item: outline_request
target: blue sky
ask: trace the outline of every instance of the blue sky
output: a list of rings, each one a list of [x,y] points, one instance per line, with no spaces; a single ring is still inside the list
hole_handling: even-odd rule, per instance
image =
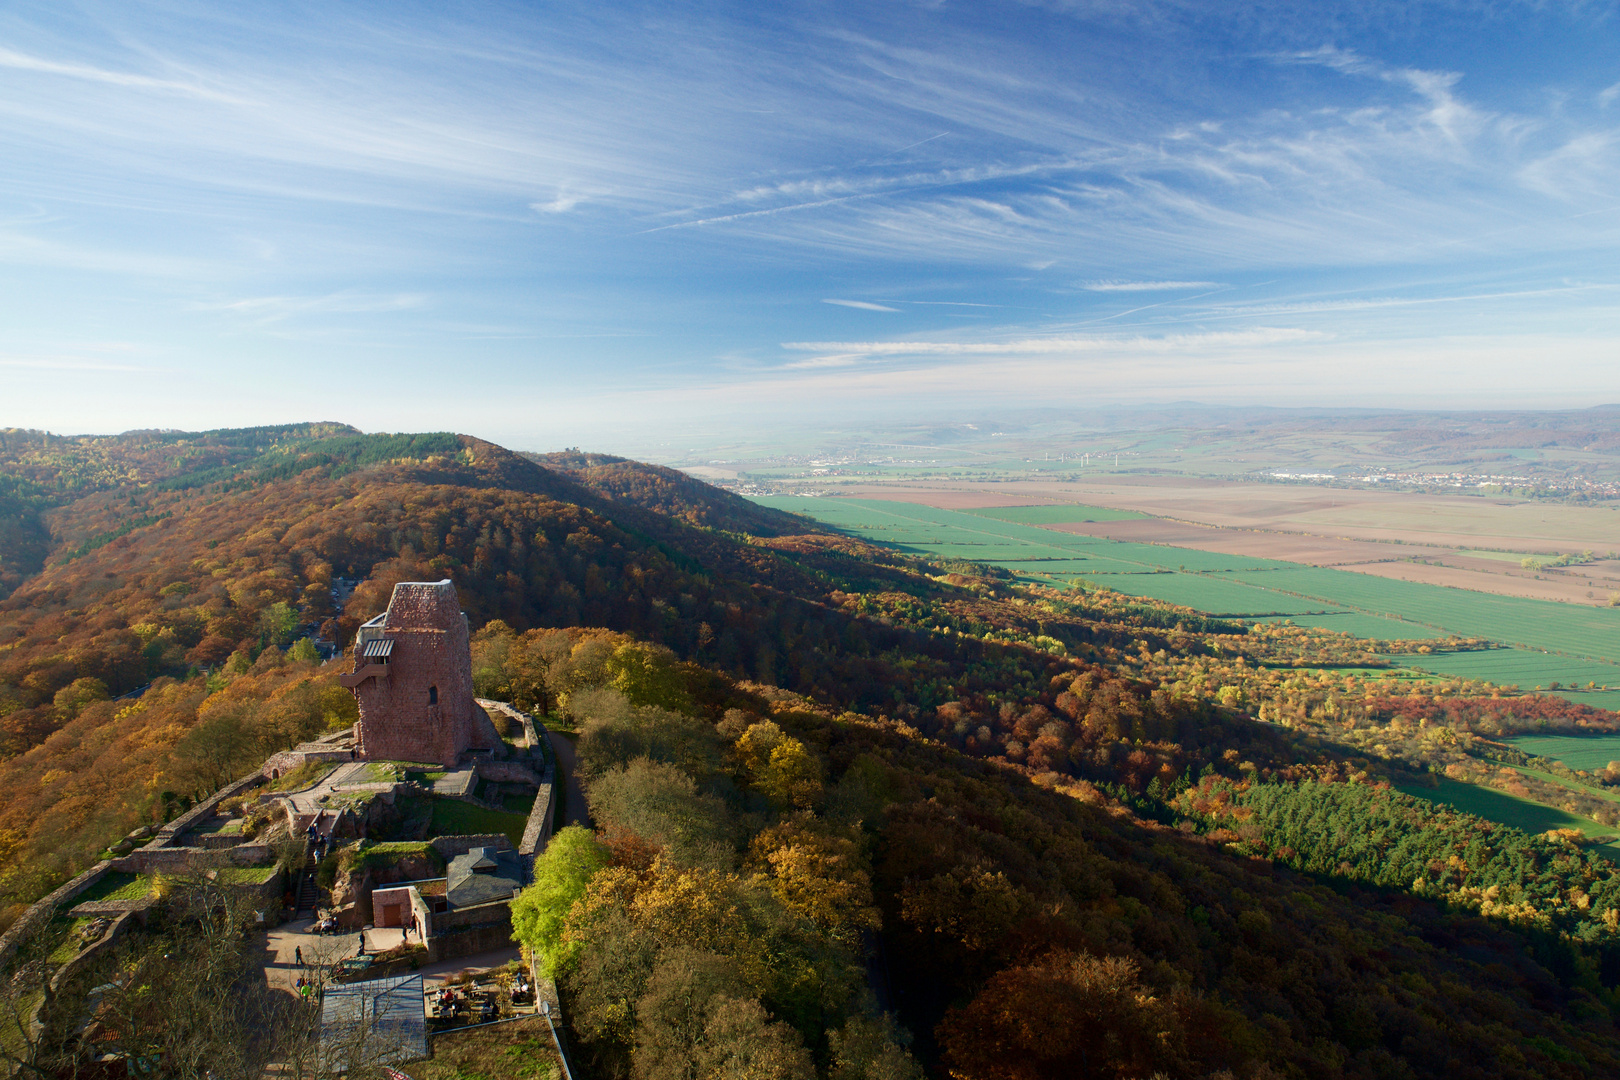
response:
[[[1620,13],[1614,4],[1068,2],[713,4],[8,3],[0,21],[0,423],[78,432],[340,418],[372,431],[454,427],[521,447],[612,446],[651,430],[1047,406],[1086,408],[1155,401],[1428,407],[1575,407],[1620,400]]]

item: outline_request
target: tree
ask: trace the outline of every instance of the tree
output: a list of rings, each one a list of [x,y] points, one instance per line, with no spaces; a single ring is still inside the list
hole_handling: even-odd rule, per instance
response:
[[[767,720],[752,725],[736,740],[736,752],[753,777],[757,787],[780,806],[807,809],[820,799],[822,791],[821,764],[802,742],[785,734],[777,724]]]
[[[666,949],[649,978],[646,992],[637,1004],[638,1025],[632,1075],[639,1080],[811,1080],[816,1072],[797,1032],[787,1024],[771,1021],[731,959],[716,954],[688,948]]]
[[[110,697],[108,688],[102,679],[91,677],[75,679],[70,685],[56,692],[53,699],[53,705],[62,720],[71,720],[79,714],[85,706],[94,702],[106,700]]]
[[[877,929],[880,915],[873,905],[871,882],[856,843],[847,837],[830,835],[786,822],[758,834],[751,845],[751,855],[769,869],[769,882],[774,896],[789,910],[808,919],[840,938],[853,938],[859,931]]]
[[[513,937],[540,960],[542,970],[550,978],[557,974],[565,922],[569,911],[585,892],[592,877],[608,863],[608,851],[589,830],[578,826],[570,826],[554,834],[543,853],[535,860],[533,882],[512,900]]]
[[[286,648],[292,641],[298,627],[298,612],[294,607],[283,601],[277,601],[261,611],[259,619],[260,640],[266,647]]]
[[[1058,953],[1039,963],[1006,969],[993,976],[968,1006],[949,1011],[937,1030],[949,1074],[957,1080],[1041,1080],[1080,1077],[1126,1080],[1164,1070],[1175,1071],[1182,1060],[1182,1036],[1175,1012],[1140,984],[1136,964],[1126,958],[1099,958],[1086,953]]]
[[[910,1037],[897,1029],[888,1016],[875,1019],[860,1017],[851,1018],[842,1029],[828,1031],[829,1052],[832,1062],[828,1080],[923,1080],[923,1070],[904,1048]]]
[[[734,821],[723,800],[712,794],[700,793],[694,780],[674,765],[642,757],[631,761],[626,767],[611,769],[591,782],[588,793],[593,818],[611,835],[620,832],[639,836],[665,850],[671,859],[682,865],[731,867],[734,857]]]
[[[639,643],[628,643],[617,647],[604,666],[609,686],[623,694],[634,705],[681,711],[691,709],[691,701],[673,653],[668,650]]]

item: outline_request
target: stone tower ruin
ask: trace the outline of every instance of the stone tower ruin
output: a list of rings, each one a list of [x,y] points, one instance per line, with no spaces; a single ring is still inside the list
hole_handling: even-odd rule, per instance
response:
[[[340,676],[340,683],[354,692],[360,706],[355,750],[359,759],[428,762],[454,767],[468,751],[496,752],[502,744],[485,712],[474,702],[468,624],[451,580],[435,582],[403,582],[395,585],[387,611],[359,627],[354,648],[355,666],[351,673]]]

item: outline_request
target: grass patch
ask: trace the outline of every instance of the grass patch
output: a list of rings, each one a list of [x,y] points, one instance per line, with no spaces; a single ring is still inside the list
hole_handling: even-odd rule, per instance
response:
[[[388,762],[370,762],[349,782],[374,783],[389,783],[401,781],[406,775],[406,770],[402,766]]]
[[[152,882],[148,876],[122,872],[109,872],[69,902],[73,905],[90,902],[135,900],[144,899],[152,890]]]
[[[215,880],[218,884],[235,885],[261,885],[269,881],[277,871],[277,867],[273,865],[261,867],[223,867],[217,869]]]
[[[432,1041],[433,1058],[408,1065],[410,1074],[418,1080],[469,1080],[473,1078],[501,1077],[513,1080],[550,1080],[562,1074],[544,1018],[537,1017],[466,1031],[453,1031],[435,1035]]]
[[[445,863],[439,852],[427,841],[399,841],[367,845],[356,852],[353,863],[355,869],[375,869],[394,867],[407,858],[426,858],[436,873],[443,870]]]
[[[491,810],[459,800],[442,798],[434,800],[431,828],[435,835],[486,834],[499,833],[507,835],[515,848],[521,843],[527,820],[527,814]]]
[[[1418,798],[1445,804],[1459,810],[1534,834],[1554,829],[1575,829],[1585,833],[1589,831],[1604,835],[1612,835],[1614,830],[1589,819],[1494,789],[1441,777],[1438,789],[1409,785],[1401,786],[1400,790]]]
[[[70,919],[59,917],[53,921],[59,926],[66,924],[66,934],[48,957],[49,962],[56,964],[63,964],[68,962],[90,943],[84,940],[82,936],[84,931],[94,920],[90,917],[82,917]]]
[[[426,769],[420,770],[406,771],[405,778],[409,781],[431,785],[442,779],[449,773],[445,769]]]
[[[267,787],[267,791],[275,792],[299,790],[317,783],[336,768],[336,763],[326,762],[307,762],[273,780]]]

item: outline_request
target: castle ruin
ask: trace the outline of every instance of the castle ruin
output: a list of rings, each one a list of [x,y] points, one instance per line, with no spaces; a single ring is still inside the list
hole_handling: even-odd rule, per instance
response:
[[[356,729],[356,755],[359,759],[438,763],[453,768],[467,752],[496,752],[502,745],[489,718],[474,701],[468,624],[451,580],[435,582],[402,582],[395,585],[387,611],[359,627],[354,648],[355,666],[351,673],[340,676],[340,683],[353,692],[359,702],[359,722]]]

